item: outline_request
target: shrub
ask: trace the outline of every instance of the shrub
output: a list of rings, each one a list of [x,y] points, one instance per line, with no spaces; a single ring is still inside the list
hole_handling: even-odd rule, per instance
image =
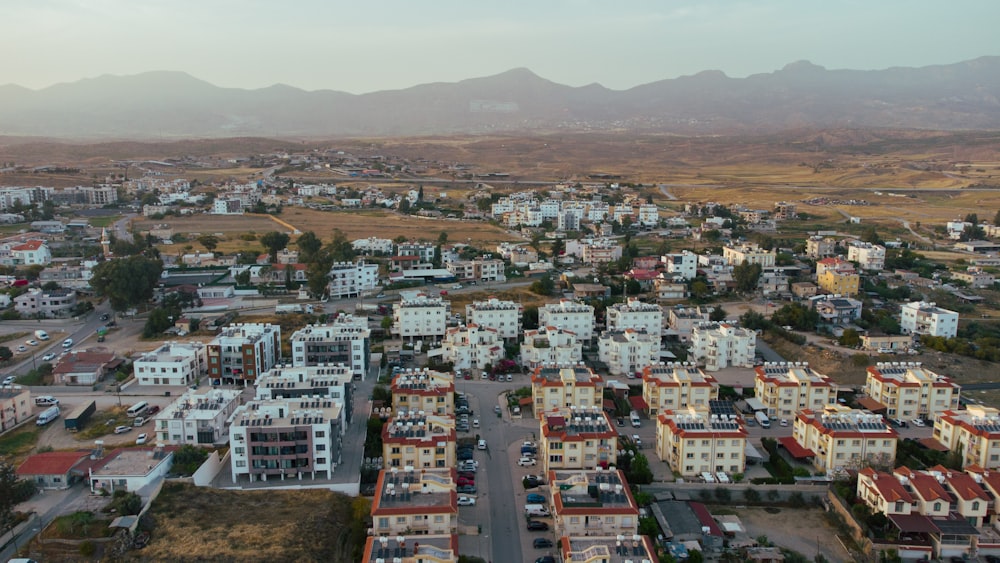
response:
[[[85,557],[93,557],[96,552],[96,545],[91,541],[87,540],[80,544],[79,549],[80,554]]]

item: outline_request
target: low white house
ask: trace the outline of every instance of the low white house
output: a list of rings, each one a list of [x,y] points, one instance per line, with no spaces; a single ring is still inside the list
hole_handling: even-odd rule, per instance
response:
[[[150,352],[144,354],[133,363],[134,373],[140,385],[163,385],[180,386],[189,385],[197,381],[207,370],[207,363],[206,346],[199,342],[169,342]]]
[[[92,493],[113,493],[119,490],[137,492],[146,489],[157,482],[168,474],[172,466],[175,447],[156,446],[120,449],[113,451],[89,469],[88,479]]]

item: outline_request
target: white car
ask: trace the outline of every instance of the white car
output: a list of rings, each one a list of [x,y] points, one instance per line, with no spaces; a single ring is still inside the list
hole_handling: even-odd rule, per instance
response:
[[[32,339],[26,341],[26,344],[30,346],[38,346],[39,344],[40,343],[36,340]]]
[[[487,444],[486,440],[482,439],[480,439],[477,446],[479,450],[486,450],[487,448]]]
[[[508,382],[512,382],[513,380],[512,374],[507,374],[506,377],[506,381]]]
[[[142,445],[146,443],[148,438],[147,434],[146,433],[142,433],[137,436],[136,441],[135,440],[136,445]]]
[[[528,457],[521,457],[518,462],[518,466],[533,466],[537,464],[537,462],[534,458]]]
[[[15,377],[13,376],[9,376],[5,377],[2,383],[3,386],[13,385],[15,381]]]
[[[925,425],[924,421],[922,419],[916,418],[911,421],[914,426],[920,427],[924,427]]]
[[[780,419],[779,424],[783,427],[787,427],[788,425],[789,424],[787,419]]]
[[[457,502],[457,506],[475,506],[477,500],[473,497],[465,496],[459,496]]]
[[[25,345],[21,345],[16,348],[18,353],[23,353],[27,351],[27,347]]]
[[[641,448],[642,444],[641,438],[637,434],[633,434],[632,436],[632,440],[636,446],[637,448]]]
[[[472,427],[475,428],[479,428],[480,426],[480,422],[478,418],[474,418],[472,422]]]
[[[53,353],[47,353],[41,357],[41,360],[47,362],[53,360],[57,356]]]
[[[116,434],[121,434],[129,432],[132,430],[132,426],[117,426],[114,430],[115,435]]]

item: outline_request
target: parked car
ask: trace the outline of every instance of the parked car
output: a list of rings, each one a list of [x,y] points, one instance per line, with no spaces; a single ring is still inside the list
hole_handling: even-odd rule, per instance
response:
[[[535,560],[535,563],[556,563],[554,556],[550,555],[546,555],[540,557]]]
[[[513,380],[512,374],[507,374],[506,377],[506,381],[508,382],[512,382]]]
[[[34,399],[36,405],[41,406],[50,406],[59,404],[59,400],[54,397],[45,395],[43,396],[39,396]]]
[[[458,486],[469,485],[475,485],[475,482],[474,478],[458,477],[456,483]]]
[[[632,440],[636,447],[640,449],[642,448],[642,443],[641,439],[637,434],[633,434],[632,436]]]
[[[473,506],[476,504],[476,500],[474,497],[464,496],[459,496],[457,502],[458,506]]]
[[[13,385],[15,381],[15,377],[13,376],[9,376],[5,377],[2,383],[3,386]]]
[[[779,422],[780,426],[785,427],[789,426],[787,425],[789,424],[787,419],[782,418]]]
[[[478,489],[473,485],[464,485],[456,487],[457,492],[461,494],[476,494]]]
[[[533,466],[537,464],[537,462],[534,458],[528,457],[521,457],[518,461],[518,466]]]
[[[924,421],[922,419],[916,418],[911,421],[914,426],[920,427],[924,427],[925,425]]]
[[[480,422],[478,418],[474,418],[472,422],[472,427],[475,428],[479,428],[480,426]]]
[[[16,350],[19,353],[23,353],[27,351],[27,347],[24,345],[19,345]]]
[[[29,346],[38,346],[39,344],[38,340],[30,339],[26,341],[26,344]]]
[[[102,321],[106,321],[109,319],[109,315],[107,314],[103,314],[100,316],[100,320]]]
[[[553,543],[550,539],[546,538],[535,538],[533,541],[533,547],[537,549],[545,548],[549,548],[553,547]]]
[[[148,407],[146,415],[147,419],[151,416],[156,414],[157,413],[161,410],[161,407],[157,405],[153,405],[149,407]]]
[[[544,495],[539,494],[535,493],[529,493],[526,498],[526,502],[529,504],[542,504],[546,503],[546,499]]]
[[[117,426],[114,430],[114,434],[119,434],[126,433],[132,430],[132,426]]]
[[[549,525],[545,522],[534,520],[529,520],[527,523],[527,531],[549,531]]]
[[[496,414],[500,415],[502,411],[500,406],[498,405],[497,404],[494,408],[495,415]]]
[[[142,433],[138,435],[135,443],[138,445],[142,445],[146,443],[148,438],[147,434],[146,433]]]
[[[480,439],[477,446],[479,450],[486,450],[487,448],[487,444],[486,440],[482,439]]]
[[[623,417],[617,417],[616,422],[618,427],[624,427],[625,425],[625,421]]]

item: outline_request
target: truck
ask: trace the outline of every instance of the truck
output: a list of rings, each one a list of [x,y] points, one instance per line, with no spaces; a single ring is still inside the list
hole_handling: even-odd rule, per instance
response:
[[[96,401],[91,401],[76,408],[68,415],[64,419],[64,423],[65,429],[71,432],[76,432],[82,429],[88,419],[96,410]]]
[[[761,411],[757,411],[755,414],[755,418],[762,429],[763,428],[770,428],[770,422],[769,418],[765,412]]]
[[[303,311],[301,304],[280,304],[275,306],[275,314],[279,315],[283,314],[287,314],[302,313]]]
[[[379,308],[378,304],[370,303],[359,303],[355,306],[357,311],[372,312],[376,312]]]
[[[37,330],[33,333],[37,339],[41,341],[45,341],[49,340],[49,336],[47,332],[43,330]]]

